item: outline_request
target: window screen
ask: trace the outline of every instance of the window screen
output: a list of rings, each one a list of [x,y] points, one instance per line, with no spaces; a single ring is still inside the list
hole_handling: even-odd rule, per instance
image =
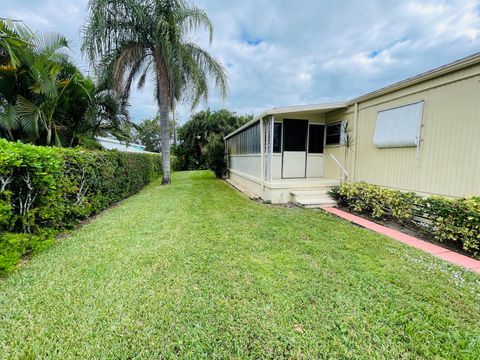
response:
[[[323,125],[315,125],[311,124],[309,128],[309,145],[308,152],[312,154],[318,153],[322,154],[324,149],[324,132],[325,126]]]
[[[282,123],[274,123],[274,127],[273,146],[273,152],[276,153],[281,153],[281,145],[282,127]]]
[[[420,134],[424,102],[420,102],[391,109],[378,112],[376,126],[373,141],[374,146],[378,148],[413,147],[417,146],[420,138]]]
[[[341,134],[341,123],[337,123],[339,124],[328,125],[326,128],[326,139],[325,144],[328,145],[336,145],[340,144]]]
[[[283,125],[283,133],[284,151],[306,151],[308,126],[308,120],[284,120]]]

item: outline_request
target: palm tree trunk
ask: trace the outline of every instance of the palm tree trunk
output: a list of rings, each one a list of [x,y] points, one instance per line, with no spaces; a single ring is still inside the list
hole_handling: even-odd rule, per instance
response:
[[[47,129],[47,134],[46,143],[48,146],[51,145],[52,130],[50,126],[48,126]]]
[[[161,132],[161,144],[162,158],[163,172],[162,185],[169,184],[171,183],[170,172],[170,146],[169,121],[170,105],[168,89],[166,85],[167,83],[166,75],[161,61],[161,57],[157,54],[156,61],[156,92],[157,102],[159,109],[159,113]]]
[[[163,163],[163,175],[162,184],[167,184],[171,183],[170,172],[170,137],[168,123],[169,115],[168,106],[160,106],[160,115],[161,137],[162,163]]]

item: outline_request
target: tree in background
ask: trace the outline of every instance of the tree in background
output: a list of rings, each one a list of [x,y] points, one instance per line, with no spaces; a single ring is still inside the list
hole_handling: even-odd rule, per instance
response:
[[[151,119],[146,119],[141,122],[134,131],[134,139],[143,145],[147,147],[144,150],[154,152],[161,152],[161,136],[162,132],[158,117]],[[176,128],[176,123],[173,119],[169,119],[169,134],[170,140],[175,146]]]
[[[213,111],[208,110],[199,112],[193,115],[183,126],[178,129],[178,136],[181,143],[173,149],[178,161],[179,170],[190,170],[211,168],[215,173],[220,177],[226,167],[225,157],[224,137],[253,118],[251,115],[240,115],[225,109]]]
[[[89,78],[84,76],[70,60],[67,53],[68,47],[67,39],[58,34],[38,35],[31,32],[24,24],[7,21],[0,21],[0,137],[43,145],[71,146],[82,145],[95,146],[95,135],[113,135],[124,140],[127,135],[122,129],[128,120],[120,105],[120,101],[106,85],[97,85]]]
[[[29,40],[31,36],[30,30],[22,24],[8,19],[0,19],[0,66],[5,67],[10,67],[17,68],[20,64],[18,56],[26,46],[29,46]]]
[[[89,18],[84,29],[83,49],[98,72],[105,72],[112,75],[115,90],[122,95],[124,99],[128,99],[134,79],[139,75],[138,88],[143,87],[149,74],[153,77],[155,84],[155,92],[159,113],[161,132],[161,142],[163,165],[163,184],[170,184],[170,150],[169,115],[174,109],[177,102],[181,100],[190,102],[193,108],[203,99],[208,99],[209,77],[213,80],[214,85],[219,89],[222,96],[226,96],[226,73],[222,65],[206,51],[191,41],[191,36],[201,26],[206,28],[212,38],[213,26],[206,13],[182,0],[89,0]]]

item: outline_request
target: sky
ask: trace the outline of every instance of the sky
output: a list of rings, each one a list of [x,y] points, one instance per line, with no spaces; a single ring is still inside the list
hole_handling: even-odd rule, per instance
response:
[[[193,3],[207,12],[215,26],[213,42],[209,43],[205,32],[190,34],[189,39],[196,41],[224,64],[229,76],[229,95],[224,101],[213,90],[208,103],[201,104],[194,110],[227,108],[241,114],[257,114],[271,107],[310,104],[347,100],[480,51],[480,0],[405,0],[401,1],[379,0],[348,1],[344,0],[243,0],[239,1],[197,0]],[[87,15],[87,0],[1,0],[1,16],[24,21],[32,30],[43,33],[58,32],[69,38],[71,55],[82,70],[88,72],[88,63],[80,52],[81,30]],[[132,92],[130,115],[135,122],[156,115],[157,109],[153,96],[153,85],[148,83],[142,91],[136,90]],[[192,114],[188,104],[181,104],[176,115],[182,124]]]

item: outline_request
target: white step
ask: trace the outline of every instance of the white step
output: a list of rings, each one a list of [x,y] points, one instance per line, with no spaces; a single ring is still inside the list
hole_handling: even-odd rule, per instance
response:
[[[328,206],[333,206],[337,204],[328,194],[331,188],[320,188],[322,189],[308,190],[295,190],[290,192],[293,198],[293,202],[303,207],[312,208],[318,208]]]
[[[324,204],[308,205],[301,205],[302,208],[311,209],[316,209],[329,208],[334,207],[338,204],[334,203],[328,203]]]
[[[294,196],[294,197],[298,199],[303,198],[307,198],[318,197],[329,196],[328,193],[331,189],[332,188],[325,188],[327,189],[309,190],[297,190],[289,192]]]

